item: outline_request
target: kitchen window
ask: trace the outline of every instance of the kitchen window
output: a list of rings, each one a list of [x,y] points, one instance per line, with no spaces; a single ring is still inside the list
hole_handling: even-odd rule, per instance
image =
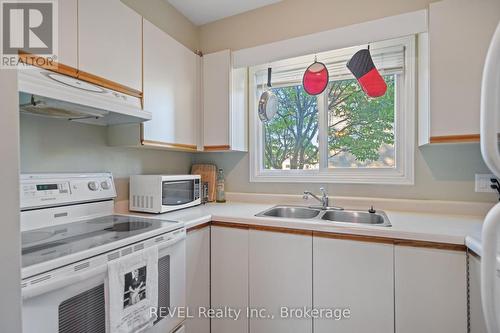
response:
[[[250,68],[250,134],[250,177],[253,182],[319,182],[387,184],[413,184],[413,171],[415,123],[415,37],[411,36],[370,44],[370,50],[375,64],[388,86],[386,94],[379,98],[370,98],[366,96],[353,76],[345,66],[353,54],[368,45],[353,47],[280,61]],[[302,86],[302,76],[308,65],[316,58],[327,65],[329,73],[329,84],[322,94],[315,96],[307,95]],[[278,100],[278,110],[276,116],[265,124],[259,120],[257,110],[260,94],[267,89],[267,67],[272,67],[272,89]]]

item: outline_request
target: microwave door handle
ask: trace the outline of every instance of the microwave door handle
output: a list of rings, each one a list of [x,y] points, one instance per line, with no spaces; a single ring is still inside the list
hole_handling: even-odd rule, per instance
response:
[[[104,274],[107,272],[107,265],[103,265],[87,271],[79,272],[74,272],[71,276],[56,278],[52,280],[42,284],[39,286],[31,286],[25,288],[27,289],[22,291],[22,299],[24,300],[45,294],[46,293],[63,288],[68,286],[88,279],[97,275]]]
[[[500,177],[500,159],[498,142],[498,138],[500,106],[500,95],[499,97],[500,86],[500,22],[494,34],[490,47],[487,54],[483,75],[481,94],[480,132],[481,149],[484,161],[492,172],[498,177]]]
[[[166,181],[163,183],[172,184],[182,184],[187,182],[191,182],[194,180],[188,180],[184,181]]]

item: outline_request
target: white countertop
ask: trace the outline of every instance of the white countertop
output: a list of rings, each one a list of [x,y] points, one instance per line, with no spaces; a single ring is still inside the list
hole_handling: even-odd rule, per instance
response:
[[[143,216],[184,222],[187,228],[211,221],[238,223],[290,228],[368,236],[386,237],[390,238],[444,243],[464,245],[466,237],[481,230],[482,216],[455,215],[445,214],[406,212],[385,210],[393,227],[385,227],[366,225],[344,225],[324,221],[259,217],[255,215],[276,205],[274,204],[231,202],[220,204],[212,203],[174,212],[159,215],[137,213],[128,211],[127,202],[117,202],[116,209],[117,213]]]
[[[477,227],[479,228],[476,228],[472,231],[466,236],[466,246],[475,253],[480,256],[482,256],[483,251],[482,250],[482,245],[481,238],[482,240],[481,231],[481,227]],[[500,239],[499,237],[498,242],[497,249],[499,249],[498,255],[499,267],[500,265]]]

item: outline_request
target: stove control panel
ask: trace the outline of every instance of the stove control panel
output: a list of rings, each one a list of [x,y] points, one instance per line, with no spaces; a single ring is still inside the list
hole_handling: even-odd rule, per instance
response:
[[[21,198],[21,210],[33,209],[44,207],[59,206],[74,203],[81,203],[101,200],[112,199],[116,197],[116,193],[112,175],[108,173],[101,174],[29,174],[21,175],[21,182],[20,186]]]

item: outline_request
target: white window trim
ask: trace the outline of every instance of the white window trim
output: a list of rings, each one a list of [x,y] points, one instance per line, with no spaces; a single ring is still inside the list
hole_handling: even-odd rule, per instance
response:
[[[381,184],[414,185],[415,124],[416,84],[416,58],[415,35],[385,42],[378,42],[379,45],[396,42],[405,46],[405,63],[404,88],[401,92],[402,99],[397,102],[400,110],[396,115],[395,134],[398,141],[396,148],[396,168],[346,168],[324,169],[326,161],[320,161],[320,170],[264,170],[262,148],[263,142],[263,128],[258,117],[255,74],[269,65],[251,67],[249,73],[249,108],[250,112],[249,119],[250,133],[249,144],[250,182],[265,182],[326,183],[363,184]],[[327,125],[323,119],[325,115],[320,113],[320,124]],[[320,149],[326,149],[326,145],[320,139]],[[327,129],[320,127],[320,136]]]

